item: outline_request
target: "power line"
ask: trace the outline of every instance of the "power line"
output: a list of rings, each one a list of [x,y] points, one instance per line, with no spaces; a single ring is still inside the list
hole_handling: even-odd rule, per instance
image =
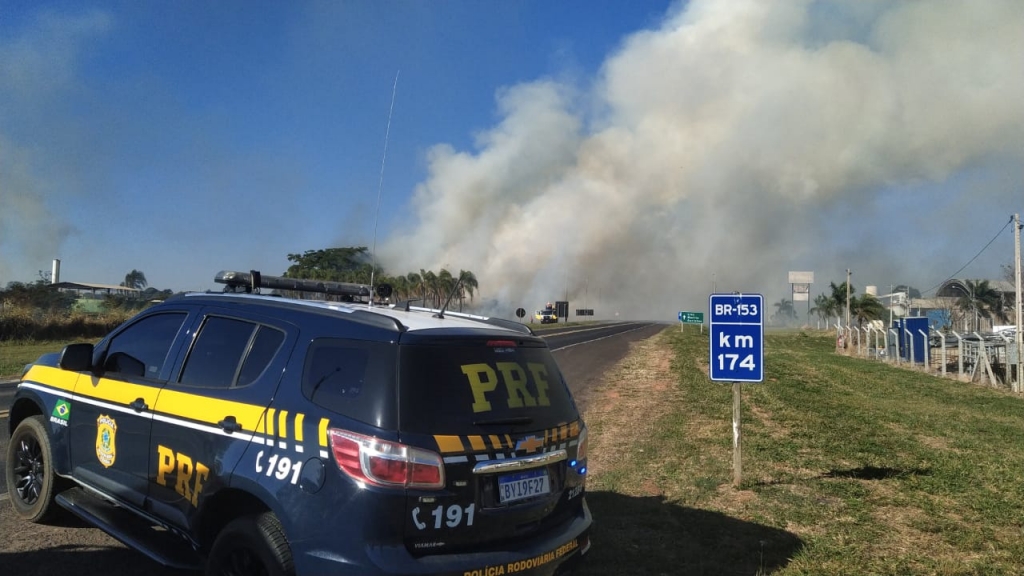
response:
[[[1007,222],[993,237],[978,253],[959,269],[935,286],[923,292],[922,295],[925,294],[930,293],[938,288],[947,281],[956,277],[959,273],[965,269],[986,251],[994,242],[1006,229],[1013,221],[1012,216]]]

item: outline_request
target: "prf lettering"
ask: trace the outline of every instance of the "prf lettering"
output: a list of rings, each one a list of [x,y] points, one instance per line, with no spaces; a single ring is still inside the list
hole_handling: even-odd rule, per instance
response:
[[[158,445],[157,469],[156,482],[163,486],[167,486],[167,475],[175,476],[173,488],[196,508],[199,496],[209,475],[209,468],[201,462],[195,461],[190,457],[184,454],[176,452],[162,445]]]
[[[528,363],[527,368],[533,384],[532,391],[528,381],[527,372],[516,362],[498,362],[492,365],[485,363],[468,364],[460,366],[471,388],[474,400],[472,408],[475,413],[491,411],[492,407],[491,402],[504,400],[509,408],[519,408],[551,405],[548,396],[549,385],[546,366],[541,363]],[[503,384],[505,394],[497,393],[499,384]]]

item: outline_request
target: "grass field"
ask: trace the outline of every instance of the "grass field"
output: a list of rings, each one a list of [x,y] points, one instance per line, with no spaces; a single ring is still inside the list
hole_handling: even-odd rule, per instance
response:
[[[44,353],[61,351],[64,346],[71,342],[45,341],[10,341],[0,340],[0,379],[18,377],[26,364],[32,362]],[[82,339],[74,341],[84,342],[96,340]]]
[[[743,482],[739,490],[732,487],[731,386],[707,380],[708,335],[671,329],[641,344],[601,388],[586,415],[591,432],[589,500],[595,518],[594,545],[585,573],[591,576],[634,574],[892,574],[1024,574],[1024,401],[1007,393],[835,354],[830,335],[768,335],[765,348],[766,382],[742,386]]]

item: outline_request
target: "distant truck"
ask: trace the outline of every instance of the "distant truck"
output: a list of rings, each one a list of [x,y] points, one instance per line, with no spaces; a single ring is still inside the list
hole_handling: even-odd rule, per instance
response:
[[[552,323],[558,323],[558,318],[556,310],[551,303],[547,303],[544,309],[536,311],[534,317],[535,320],[543,324]]]

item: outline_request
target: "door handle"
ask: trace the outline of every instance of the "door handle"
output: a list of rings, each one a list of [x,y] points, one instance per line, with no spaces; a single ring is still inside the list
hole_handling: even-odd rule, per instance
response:
[[[227,416],[217,423],[224,430],[229,433],[230,433],[242,430],[242,426],[237,422],[235,416]]]
[[[148,405],[145,403],[144,399],[140,397],[128,405],[136,412],[141,412],[148,409]]]

